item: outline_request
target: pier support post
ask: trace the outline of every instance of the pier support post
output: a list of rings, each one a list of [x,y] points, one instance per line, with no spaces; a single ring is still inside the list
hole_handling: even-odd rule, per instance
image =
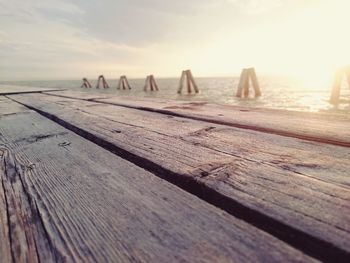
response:
[[[153,75],[149,75],[149,77],[148,75],[145,82],[144,91],[147,91],[149,89],[152,91],[157,91],[159,90],[154,77]]]
[[[255,69],[253,68],[251,68],[250,71],[250,76],[251,80],[255,95],[255,97],[260,97],[262,95],[261,92],[260,85],[259,85]]]
[[[250,90],[249,89],[248,69],[243,69],[241,73],[240,78],[236,95],[236,97],[242,97],[243,92],[246,93],[246,90]]]
[[[96,88],[98,89],[100,88],[100,84],[102,81],[102,85],[104,89],[109,88],[109,86],[103,75],[100,75],[98,78]]]
[[[186,75],[185,71],[182,71],[182,73],[180,79],[179,87],[177,93],[180,94],[181,94],[183,87],[183,83],[185,79],[185,75]]]
[[[128,81],[125,75],[124,75],[120,77],[118,84],[117,89],[122,89],[124,90],[128,88],[129,89],[131,89],[131,86],[130,86]]]
[[[159,90],[158,86],[153,75],[151,75],[151,86],[153,86],[153,87],[156,91],[160,91]]]
[[[90,82],[89,82],[87,78],[83,78],[82,81],[83,79],[83,84],[81,86],[82,89],[83,87],[86,88],[92,88],[92,86]]]
[[[340,100],[340,95],[341,87],[344,75],[347,79],[348,86],[350,89],[350,66],[347,67],[343,68],[342,68],[337,71],[334,78],[331,96],[330,99],[330,103],[334,105],[335,105],[339,104]]]
[[[182,88],[183,90],[185,80],[186,80],[187,90],[188,93],[192,93],[192,86],[195,92],[195,93],[199,93],[199,90],[197,85],[192,74],[191,70],[184,70],[186,71],[182,71],[182,74],[180,80],[179,88],[177,93],[180,94],[182,93]]]
[[[238,87],[237,91],[236,96],[240,98],[245,97],[245,98],[249,96],[249,88],[250,80],[254,89],[255,97],[257,97],[261,96],[261,92],[256,73],[254,68],[246,68],[242,70]]]

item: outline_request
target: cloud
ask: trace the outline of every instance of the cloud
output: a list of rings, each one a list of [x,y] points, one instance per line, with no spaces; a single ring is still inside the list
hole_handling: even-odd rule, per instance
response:
[[[20,76],[40,76],[44,73],[48,76],[65,76],[74,74],[77,76],[105,71],[115,74],[127,73],[126,70],[138,76],[150,71],[168,72],[176,72],[199,61],[204,61],[209,51],[214,58],[223,60],[229,57],[237,59],[239,51],[236,46],[244,47],[248,44],[252,45],[253,41],[244,42],[253,27],[263,23],[268,19],[275,19],[279,23],[285,14],[304,3],[312,0],[202,0],[179,0],[175,1],[165,0],[105,0],[101,1],[85,0],[0,0],[0,74],[2,79]],[[225,46],[225,51],[219,48]],[[200,67],[205,68],[205,62]],[[163,63],[167,63],[166,70]]]
[[[82,12],[78,15],[69,17],[70,22],[74,25],[85,30],[87,34],[109,41],[120,44],[121,43],[136,46],[155,43],[163,40],[169,30],[173,30],[184,17],[191,17],[205,10],[214,5],[216,1],[212,0],[197,0],[189,1],[181,0],[169,2],[170,1],[152,0],[145,1],[135,0],[123,1],[107,0],[103,1],[79,0],[75,0],[74,3],[79,6]]]
[[[130,67],[129,62],[135,63],[134,59],[143,49],[140,47],[133,47],[123,43],[117,43],[109,42],[89,34],[84,28],[78,24],[73,22],[76,17],[83,15],[84,11],[76,5],[62,1],[45,0],[27,1],[21,1],[17,0],[7,1],[0,0],[0,63],[2,79],[23,76],[28,76],[29,71],[33,76],[61,74],[63,76],[73,74],[70,72],[80,72],[76,65],[86,69],[85,65],[89,65],[90,73],[99,69],[104,64],[115,68]],[[55,72],[55,68],[59,73]],[[21,74],[20,71],[25,72]]]

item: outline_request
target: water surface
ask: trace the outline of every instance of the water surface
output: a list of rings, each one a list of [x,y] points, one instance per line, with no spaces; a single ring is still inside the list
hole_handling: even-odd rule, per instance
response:
[[[312,112],[325,111],[335,113],[350,113],[350,107],[349,103],[344,103],[336,107],[332,106],[328,101],[331,93],[330,83],[324,83],[324,85],[306,86],[294,79],[282,77],[259,77],[261,89],[263,95],[257,99],[252,98],[244,99],[239,99],[234,96],[237,89],[239,77],[227,78],[220,77],[216,78],[195,78],[200,90],[200,94],[182,95],[178,95],[177,91],[179,84],[179,78],[156,78],[157,83],[160,90],[157,92],[144,92],[143,90],[145,79],[129,79],[132,90],[116,90],[118,79],[107,79],[111,89],[95,89],[96,81],[90,80],[94,88],[90,89],[79,88],[83,81],[79,80],[33,81],[1,82],[8,84],[22,85],[51,88],[61,88],[89,92],[97,92],[131,96],[157,98],[194,101],[204,101],[237,105],[281,109]],[[347,87],[342,87],[342,96],[350,98],[350,89]],[[253,97],[253,92],[251,89],[251,94]]]

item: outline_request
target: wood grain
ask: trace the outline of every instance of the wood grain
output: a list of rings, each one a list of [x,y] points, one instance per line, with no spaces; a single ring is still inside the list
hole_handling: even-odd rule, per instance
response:
[[[343,114],[298,112],[281,110],[266,109],[216,104],[203,102],[195,102],[175,101],[160,99],[154,99],[98,95],[89,94],[91,100],[132,108],[182,117],[235,127],[253,130],[290,137],[342,146],[350,147],[350,116]],[[48,93],[72,98],[81,99],[81,94],[73,91],[65,91],[61,92],[50,92]]]
[[[6,85],[0,84],[0,95],[6,95],[22,93],[34,93],[48,91],[62,91],[63,89],[48,88],[36,87],[22,86],[10,85]]]
[[[30,111],[29,109],[22,105],[17,103],[14,103],[10,100],[5,97],[0,95],[0,121],[3,116],[4,116],[16,114],[24,114]]]
[[[193,120],[92,102],[42,95],[35,96],[29,95],[24,96],[18,95],[10,97],[38,110],[81,135],[91,139],[143,167],[159,173],[172,182],[181,181],[190,182],[202,189],[203,193],[195,193],[202,198],[287,241],[301,249],[305,246],[310,253],[319,254],[349,255],[350,239],[350,196],[349,185],[350,152],[349,148],[300,140],[286,137],[210,124]],[[216,196],[219,200],[211,200],[211,195]]]
[[[0,153],[1,158],[0,175],[1,180],[0,195],[0,233],[1,241],[0,255],[2,262],[90,262],[260,262],[311,262],[316,261],[270,235],[216,208],[144,170],[126,161],[34,112],[26,114],[8,115],[0,120]]]

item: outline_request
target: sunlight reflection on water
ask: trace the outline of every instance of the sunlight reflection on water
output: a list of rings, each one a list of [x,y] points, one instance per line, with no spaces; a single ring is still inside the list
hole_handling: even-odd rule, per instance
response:
[[[106,90],[100,89],[86,89],[80,88],[81,80],[37,81],[31,81],[11,82],[11,84],[43,87],[56,88],[63,88],[81,91],[92,92],[97,92],[127,96],[133,96],[149,98],[157,98],[172,99],[192,101],[205,101],[235,105],[268,108],[272,108],[311,112],[324,111],[335,113],[350,113],[350,107],[349,102],[342,104],[335,108],[328,102],[331,91],[329,83],[327,83],[323,86],[315,87],[307,87],[290,78],[272,77],[261,77],[259,80],[263,96],[257,99],[239,99],[234,96],[238,85],[239,78],[195,78],[200,90],[200,94],[182,95],[178,95],[177,90],[179,83],[179,79],[173,78],[165,78],[155,79],[161,91],[155,92],[143,92],[144,79],[129,79],[132,90],[116,90],[118,79],[106,79],[112,88]],[[350,99],[350,88],[342,87],[342,96]],[[95,88],[96,81],[90,81]]]

